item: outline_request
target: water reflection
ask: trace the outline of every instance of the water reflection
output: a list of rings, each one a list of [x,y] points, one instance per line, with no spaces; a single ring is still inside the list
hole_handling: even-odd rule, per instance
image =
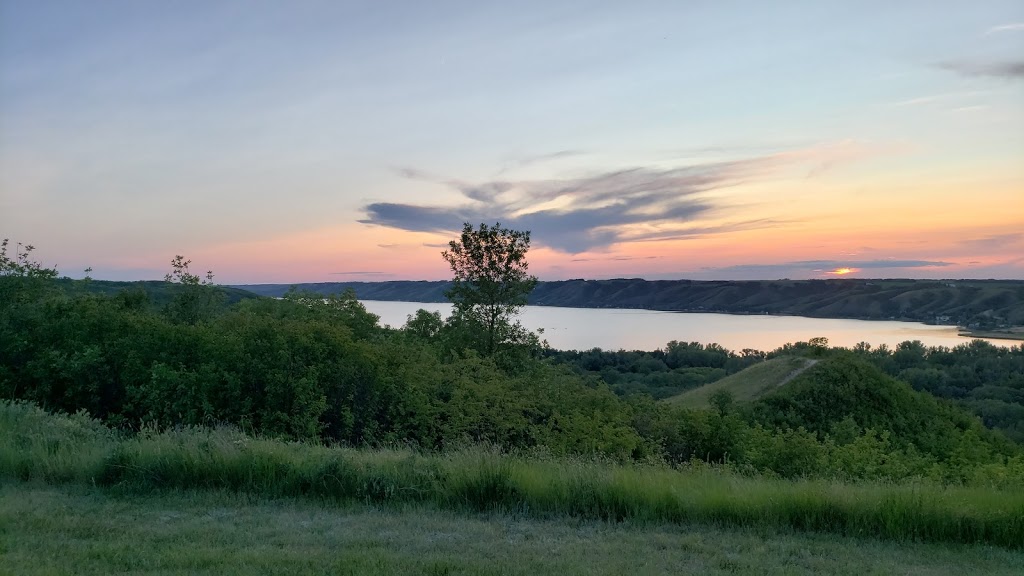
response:
[[[969,342],[968,338],[958,336],[956,327],[934,326],[910,322],[822,319],[786,316],[681,313],[626,309],[593,309],[526,306],[520,317],[523,324],[531,330],[544,329],[543,337],[555,348],[583,350],[593,348],[654,350],[672,340],[708,343],[714,342],[736,351],[748,348],[768,351],[790,342],[806,341],[814,337],[827,337],[831,345],[851,347],[863,340],[876,347],[884,343],[891,347],[907,340],[919,340],[929,346],[953,346]],[[397,327],[404,325],[408,316],[421,309],[440,312],[445,318],[451,311],[450,304],[376,301],[362,301],[369,311],[380,316],[382,323]],[[1016,343],[1003,340],[988,340],[994,344],[1006,346]]]

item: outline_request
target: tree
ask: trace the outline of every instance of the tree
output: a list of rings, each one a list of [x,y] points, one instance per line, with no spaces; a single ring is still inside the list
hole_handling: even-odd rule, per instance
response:
[[[173,320],[189,324],[195,324],[203,320],[209,319],[223,303],[224,293],[216,288],[213,282],[213,271],[206,272],[205,280],[190,272],[189,267],[192,260],[186,260],[182,255],[176,255],[171,262],[172,271],[165,275],[164,281],[180,287],[164,311]]]
[[[35,248],[31,245],[16,244],[15,253],[13,258],[8,255],[9,240],[5,238],[0,243],[0,308],[13,306],[18,303],[38,299],[46,293],[46,288],[50,285],[49,281],[57,277],[58,273],[56,269],[45,268],[39,262],[32,259],[31,254]]]
[[[502,228],[499,222],[492,226],[482,224],[476,229],[466,222],[459,240],[449,242],[449,249],[441,253],[451,267],[454,276],[452,286],[445,294],[454,307],[453,318],[458,323],[479,329],[482,335],[477,345],[485,355],[493,355],[499,347],[523,334],[522,327],[512,321],[519,308],[526,304],[528,295],[536,285],[537,278],[529,275],[526,257],[530,242],[530,232]]]

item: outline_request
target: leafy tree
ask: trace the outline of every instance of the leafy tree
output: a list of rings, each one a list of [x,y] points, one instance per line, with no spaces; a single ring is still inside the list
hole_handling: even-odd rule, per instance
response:
[[[502,228],[499,222],[492,226],[481,224],[478,230],[466,223],[459,240],[449,242],[449,249],[442,254],[451,267],[454,276],[452,286],[445,295],[454,304],[453,319],[467,334],[478,333],[479,337],[473,339],[476,349],[490,357],[504,344],[517,341],[525,336],[525,331],[512,320],[517,310],[526,304],[528,295],[537,284],[536,277],[529,275],[526,257],[530,242],[530,232]]]
[[[195,286],[198,285],[213,285],[213,279],[214,275],[212,271],[207,271],[204,281],[198,276],[190,273],[189,268],[192,260],[186,260],[182,255],[176,255],[171,262],[172,272],[165,275],[165,281],[185,285]]]
[[[180,285],[180,290],[168,305],[164,312],[173,320],[187,324],[195,324],[200,321],[209,319],[223,302],[223,293],[216,290],[213,281],[213,271],[208,271],[204,279],[190,272],[189,267],[192,260],[186,260],[182,255],[176,255],[171,262],[172,271],[164,276],[165,282]]]
[[[710,398],[710,403],[720,415],[724,415],[731,411],[734,403],[734,398],[732,393],[727,390],[717,390]]]
[[[30,256],[35,247],[30,245],[17,244],[14,259],[8,256],[9,239],[4,238],[0,243],[0,276],[5,277],[14,276],[14,277],[51,279],[57,277],[57,270],[44,268],[39,262],[32,260]]]
[[[4,238],[0,243],[0,307],[9,306],[28,300],[38,299],[43,293],[49,281],[57,277],[57,270],[43,267],[40,263],[31,258],[31,253],[35,248],[31,245],[17,244],[13,257],[8,255],[9,239]]]
[[[430,312],[423,309],[418,309],[416,314],[407,316],[407,321],[403,329],[405,333],[428,341],[433,338],[437,337],[444,327],[444,323],[439,312]]]

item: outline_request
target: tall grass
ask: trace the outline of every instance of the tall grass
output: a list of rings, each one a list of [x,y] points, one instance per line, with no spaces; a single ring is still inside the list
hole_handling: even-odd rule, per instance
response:
[[[387,503],[424,503],[458,510],[497,510],[533,516],[570,516],[632,522],[671,522],[830,532],[888,539],[991,544],[1015,548],[1024,548],[1024,492],[931,484],[842,483],[822,480],[786,480],[744,477],[719,469],[700,466],[677,469],[661,466],[624,465],[596,460],[509,455],[479,447],[439,454],[421,453],[408,449],[362,450],[252,438],[232,429],[193,428],[164,432],[145,431],[130,437],[119,437],[83,414],[71,416],[50,415],[31,405],[0,403],[0,478],[28,481],[92,483],[132,493],[169,489],[224,489],[271,497],[309,496],[330,500]]]

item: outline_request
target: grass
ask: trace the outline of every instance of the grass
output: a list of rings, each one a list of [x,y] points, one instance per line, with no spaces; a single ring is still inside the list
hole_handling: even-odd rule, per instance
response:
[[[306,498],[339,504],[354,503],[395,506],[414,505],[459,512],[504,512],[542,519],[565,517],[646,524],[667,523],[819,532],[893,540],[991,544],[1011,548],[1024,547],[1024,491],[922,484],[843,483],[820,480],[791,481],[745,477],[713,468],[624,465],[599,460],[503,455],[480,447],[443,454],[422,454],[408,449],[360,450],[251,438],[231,429],[190,429],[120,438],[84,415],[54,417],[29,404],[0,403],[0,479],[55,485],[96,485],[124,495],[200,490],[221,491],[267,498]]]
[[[1024,327],[1019,326],[1003,329],[981,330],[961,330],[957,335],[973,338],[980,338],[1024,341]]]
[[[778,357],[751,366],[739,372],[705,385],[665,399],[663,401],[694,409],[706,408],[710,406],[710,399],[712,395],[721,390],[730,392],[734,400],[742,402],[754,400],[777,388],[796,372],[812,365],[811,360],[795,357]]]
[[[26,575],[130,573],[140,575],[197,574],[239,575],[258,574],[479,574],[483,575],[552,574],[819,574],[856,575],[887,574],[1024,574],[1024,553],[989,546],[901,543],[756,528],[723,528],[662,523],[638,525],[566,518],[542,519],[507,513],[464,514],[417,505],[388,506],[337,503],[308,498],[270,499],[219,491],[165,491],[148,495],[123,494],[82,486],[51,487],[19,483],[0,486],[0,574]]]

